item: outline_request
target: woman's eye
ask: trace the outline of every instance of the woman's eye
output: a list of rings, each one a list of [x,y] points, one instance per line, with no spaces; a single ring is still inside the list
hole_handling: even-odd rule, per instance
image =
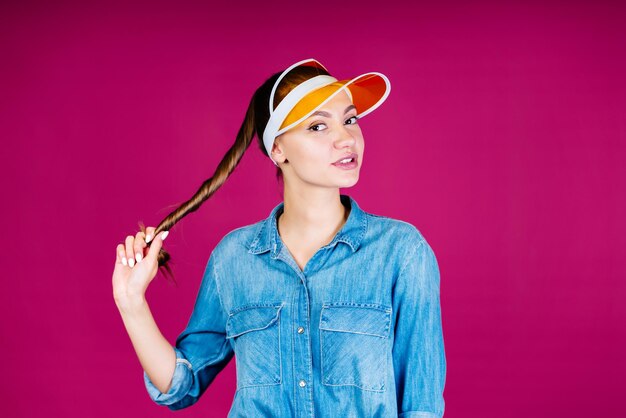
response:
[[[326,124],[320,123],[319,124],[315,124],[309,127],[308,129],[312,131],[318,132],[321,130],[319,129],[314,129],[316,128],[324,125]]]
[[[316,123],[307,128],[307,129],[315,132],[319,132],[323,130],[326,130],[326,128],[322,129],[319,129],[319,127],[327,125],[324,123]],[[347,122],[345,123],[352,125],[357,124],[358,116],[352,116],[346,121],[353,121],[349,123]]]

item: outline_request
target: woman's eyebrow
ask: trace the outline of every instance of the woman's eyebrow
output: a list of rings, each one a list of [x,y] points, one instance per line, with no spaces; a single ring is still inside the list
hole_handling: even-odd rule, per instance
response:
[[[325,111],[323,111],[319,110],[312,113],[309,117],[315,116],[317,115],[329,118],[331,117],[331,114]],[[344,115],[345,114],[352,109],[356,109],[356,107],[354,104],[350,104],[344,111]]]

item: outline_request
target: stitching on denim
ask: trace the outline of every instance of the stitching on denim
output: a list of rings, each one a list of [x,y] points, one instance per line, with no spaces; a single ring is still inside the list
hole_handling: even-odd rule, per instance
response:
[[[290,330],[292,343],[291,348],[292,346],[292,356],[291,354],[292,362],[292,372],[295,376],[296,365],[295,360],[295,347],[296,343],[295,340],[295,336],[293,330]],[[291,317],[295,319],[294,311],[296,310],[297,304],[298,290],[297,286],[291,299]],[[293,398],[293,404],[298,408],[297,401],[296,403],[297,395],[297,387],[296,390],[292,390]],[[295,386],[295,379],[294,384]]]
[[[247,384],[243,384],[243,383],[238,386],[236,390],[238,391],[242,389],[249,388],[260,387],[267,386],[271,386],[280,385],[280,382],[273,382],[271,383],[261,383]]]
[[[392,311],[392,307],[382,303],[360,302],[336,301],[338,302],[324,302],[322,305],[323,308],[349,307],[360,307],[371,308],[383,311],[388,313]]]
[[[325,367],[324,342],[326,332],[342,332],[352,334],[367,335],[380,338],[382,340],[386,341],[389,337],[389,330],[391,318],[391,310],[385,309],[377,309],[381,312],[384,312],[387,318],[385,328],[386,336],[382,336],[378,334],[374,334],[350,331],[345,331],[328,328],[324,328],[322,325],[323,311],[333,306],[334,303],[328,302],[322,304],[322,311],[320,315],[319,331],[320,335],[320,351],[322,383],[327,386],[354,386],[366,391],[379,392],[385,392],[385,386],[384,379],[380,385],[380,388],[361,385],[354,383],[329,383]],[[336,306],[365,306],[370,305],[366,308],[371,308],[374,306],[381,306],[380,304],[364,303],[338,302],[334,302],[340,304]],[[389,350],[385,349],[387,363],[389,359]]]
[[[278,336],[278,353],[279,369],[280,367],[279,373],[278,384],[282,383],[283,376],[282,367],[282,360],[281,339],[281,323],[280,319],[281,319],[279,314],[284,304],[284,302],[278,310],[277,318]]]
[[[408,254],[407,253],[406,259],[403,264],[399,271],[398,276],[400,278],[403,274],[405,269],[408,265],[409,263],[417,253],[418,249],[420,249],[423,244],[424,244],[424,240],[420,238],[420,240],[415,246],[415,244],[410,247],[413,251]]]
[[[366,335],[371,336],[382,338],[388,338],[388,336],[379,334],[370,333],[347,330],[335,329],[326,327],[324,328],[321,327],[319,328],[326,331],[339,332],[350,334]]]
[[[216,252],[215,252],[210,256],[215,258],[214,259],[213,261],[212,276],[215,283],[217,296],[219,301],[220,307],[222,314],[223,314],[227,313],[224,307],[221,295],[219,282],[218,277],[217,266],[219,262]],[[225,329],[225,324],[223,324]]]
[[[324,333],[321,327],[321,316],[320,314],[320,319],[319,334],[320,334],[319,338],[320,344],[319,342],[320,348],[320,360],[321,358],[320,365],[321,369],[320,372],[322,376],[322,383],[325,384],[326,377],[325,376],[325,367],[324,344]]]
[[[193,370],[192,367],[191,363],[187,360],[183,358],[178,358],[176,361],[177,364],[182,364],[186,365],[189,370],[191,371]]]
[[[400,412],[399,417],[404,418],[416,417],[417,418],[438,418],[442,416],[434,413],[423,411],[404,411],[406,412]]]
[[[383,338],[389,338],[389,333],[392,319],[392,308],[382,304],[347,302],[327,302],[322,304],[322,311],[320,317],[320,321],[319,328],[321,329],[333,331],[376,336]],[[376,311],[385,315],[384,322],[384,334],[367,333],[356,331],[351,329],[343,330],[332,328],[327,325],[328,320],[324,320],[324,313],[328,311],[330,309],[330,313],[334,309],[373,309]]]
[[[257,308],[264,307],[268,307],[278,308],[279,311],[283,306],[285,302],[266,302],[250,303],[243,305],[237,307],[230,310],[228,316],[232,316],[242,311]]]
[[[364,238],[367,233],[368,227],[368,217],[366,212],[364,212],[364,216],[362,218],[362,222],[361,233],[359,237],[359,241],[357,246],[357,250],[361,242]]]
[[[257,249],[258,243],[260,240],[261,234],[264,229],[266,224],[265,220],[262,220],[256,223],[257,227],[253,238],[251,242],[249,242],[248,247],[248,252],[253,253],[257,253],[262,251],[264,249]],[[235,229],[235,230],[247,227],[243,225],[243,227]]]
[[[235,334],[231,334],[229,329],[230,319],[239,313],[249,310],[254,308],[249,308],[238,311],[235,313],[229,314],[229,318],[227,322],[226,338],[233,338],[239,336],[248,332],[262,330],[267,328],[272,325],[279,320],[279,315],[283,305],[281,304],[276,311],[272,319],[265,326],[258,328],[251,328]],[[277,308],[274,306],[268,306],[270,307]]]
[[[386,389],[384,383],[381,384],[381,389],[377,389],[350,383],[330,384],[332,383],[323,382],[324,385],[329,386],[354,386],[366,391],[378,392],[380,393],[385,392]]]
[[[308,331],[306,335],[307,341],[307,352],[308,366],[312,365],[313,350],[311,334],[310,309],[310,296],[309,291],[306,285],[304,285],[306,300],[307,311],[306,320],[306,324]],[[309,405],[313,405],[313,392],[312,385],[314,378],[314,374],[312,371],[309,376],[310,380],[307,391],[309,395]],[[314,408],[310,406],[311,416],[312,418],[314,415]],[[309,369],[309,367],[306,368]]]
[[[279,371],[279,375],[278,380],[273,382],[267,383],[243,383],[241,379],[237,378],[237,385],[236,392],[241,389],[253,387],[268,386],[278,385],[282,384],[283,379],[282,362],[281,342],[280,341],[281,336],[280,327],[280,313],[282,309],[286,302],[281,302],[279,306],[275,306],[271,303],[270,307],[278,307],[276,315],[272,320],[270,324],[262,328],[254,329],[255,331],[264,329],[268,328],[272,324],[276,323],[278,335],[278,353]],[[232,338],[237,337],[246,333],[253,330],[248,330],[246,331],[228,338]],[[261,305],[267,305],[266,303]]]

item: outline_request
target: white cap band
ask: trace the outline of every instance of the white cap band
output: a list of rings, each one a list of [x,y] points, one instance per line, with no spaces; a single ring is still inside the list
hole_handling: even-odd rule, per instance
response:
[[[319,75],[307,80],[300,84],[290,91],[274,110],[270,112],[270,117],[263,134],[263,142],[270,158],[275,165],[279,165],[271,158],[271,151],[274,140],[277,136],[288,130],[292,126],[288,126],[279,131],[279,129],[286,117],[298,102],[312,91],[331,84],[338,80],[334,77],[326,75]]]
[[[288,93],[274,111],[273,107],[274,97],[278,86],[282,79],[294,68],[308,62],[314,62],[326,71],[326,68],[318,61],[312,58],[310,58],[295,63],[283,71],[274,84],[270,95],[269,104],[269,110],[270,118],[263,134],[263,142],[269,157],[276,166],[279,165],[271,158],[271,151],[275,137],[287,130],[286,128],[279,132],[280,127],[288,114],[299,101],[310,92],[316,89],[332,83],[338,80],[329,76],[317,76],[302,83]]]

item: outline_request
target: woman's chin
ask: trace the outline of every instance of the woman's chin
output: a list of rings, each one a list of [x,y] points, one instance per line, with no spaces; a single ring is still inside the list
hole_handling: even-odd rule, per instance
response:
[[[344,179],[338,182],[339,183],[338,187],[342,188],[346,188],[354,186],[358,181],[359,178],[357,173],[357,176],[354,177],[349,179]]]

